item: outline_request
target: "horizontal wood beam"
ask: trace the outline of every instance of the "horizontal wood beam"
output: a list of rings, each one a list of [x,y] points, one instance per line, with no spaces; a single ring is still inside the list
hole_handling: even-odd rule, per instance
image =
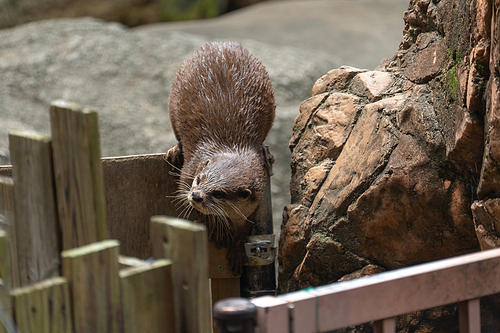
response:
[[[275,297],[262,297],[251,300],[258,307],[258,324],[270,322],[270,318],[282,317],[289,312],[290,305],[294,306],[293,332],[322,332],[394,317],[406,313],[473,299],[500,292],[500,249],[493,249],[377,274],[369,277],[307,289]],[[289,332],[289,320],[285,320],[273,330],[262,327],[257,328],[257,332]]]

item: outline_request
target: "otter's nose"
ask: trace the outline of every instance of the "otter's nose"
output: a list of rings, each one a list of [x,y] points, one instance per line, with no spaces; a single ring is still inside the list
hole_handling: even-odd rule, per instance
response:
[[[200,192],[196,191],[194,192],[192,192],[191,197],[194,202],[199,203],[203,201],[203,199]]]

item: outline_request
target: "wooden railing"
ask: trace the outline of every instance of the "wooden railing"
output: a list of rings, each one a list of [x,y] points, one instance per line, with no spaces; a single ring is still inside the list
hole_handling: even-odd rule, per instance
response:
[[[276,297],[267,296],[250,300],[257,308],[257,333],[302,333],[325,332],[346,327],[373,322],[374,333],[396,333],[395,317],[403,314],[449,304],[459,302],[459,321],[460,333],[477,333],[481,332],[480,321],[480,297],[500,293],[500,249],[494,249],[437,261],[378,274],[368,277],[294,292]]]

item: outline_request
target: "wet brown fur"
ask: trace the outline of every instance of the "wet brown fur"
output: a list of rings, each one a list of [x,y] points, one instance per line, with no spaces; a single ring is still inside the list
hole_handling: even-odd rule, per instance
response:
[[[169,99],[169,112],[171,122],[178,144],[167,153],[168,159],[182,166],[180,177],[179,198],[186,206],[187,213],[193,207],[206,215],[206,220],[211,238],[220,246],[228,247],[228,258],[231,270],[236,274],[241,273],[241,267],[244,260],[244,239],[248,234],[251,227],[251,220],[260,202],[264,189],[268,164],[272,157],[262,144],[273,124],[275,113],[275,103],[273,90],[267,72],[258,59],[251,55],[247,49],[237,43],[208,43],[199,50],[180,67],[175,77]]]

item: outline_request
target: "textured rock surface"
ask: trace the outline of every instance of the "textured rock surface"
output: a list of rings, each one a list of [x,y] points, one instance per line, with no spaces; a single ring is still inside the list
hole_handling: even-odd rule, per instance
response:
[[[453,6],[447,1],[412,0],[405,15],[406,26],[400,48],[393,58],[385,61],[374,71],[365,71],[346,66],[332,70],[316,81],[312,90],[313,96],[302,103],[290,143],[292,154],[291,204],[285,207],[280,246],[280,289],[286,291],[333,282],[371,265],[383,270],[393,269],[474,251],[500,243],[500,206],[496,203],[500,193],[500,133],[498,94],[500,81],[497,77],[498,69],[497,25],[490,26],[495,17],[491,2],[484,0],[463,0]]]
[[[292,154],[292,179],[291,183],[292,205],[285,207],[280,246],[280,284],[283,292],[336,281],[346,275],[374,265],[380,269],[393,269],[477,250],[478,243],[474,233],[471,210],[471,190],[468,177],[455,177],[463,171],[446,158],[446,142],[441,132],[437,110],[432,104],[432,93],[428,84],[419,84],[408,79],[402,71],[357,71],[350,68],[340,68],[319,79],[313,89],[317,94],[302,103],[294,128],[294,135],[291,140]]]
[[[279,286],[283,292],[335,282],[479,250],[500,246],[500,43],[499,11],[489,0],[412,0],[406,13],[404,37],[394,58],[385,60],[374,72],[345,67],[332,70],[317,80],[312,90],[313,96],[301,104],[290,143],[292,155],[291,205],[285,206],[279,250],[280,266]],[[456,306],[451,305],[401,316],[397,321],[397,332],[457,332]],[[482,332],[497,332],[500,328],[498,322],[499,298],[494,296],[482,300]],[[339,332],[371,332],[371,327],[364,325]]]

